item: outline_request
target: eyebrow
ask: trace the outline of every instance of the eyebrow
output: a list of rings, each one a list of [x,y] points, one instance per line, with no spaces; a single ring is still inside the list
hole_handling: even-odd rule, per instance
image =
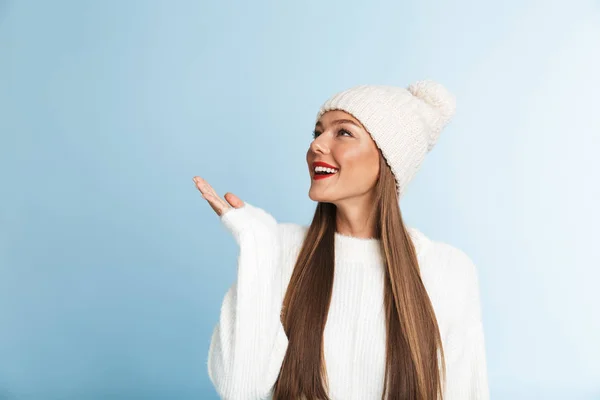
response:
[[[353,121],[348,119],[340,119],[336,120],[331,123],[332,125],[336,125],[346,123],[352,124],[358,128],[360,128],[360,126]],[[318,121],[315,126],[315,127],[320,126],[322,127],[323,126],[321,122],[322,121]]]

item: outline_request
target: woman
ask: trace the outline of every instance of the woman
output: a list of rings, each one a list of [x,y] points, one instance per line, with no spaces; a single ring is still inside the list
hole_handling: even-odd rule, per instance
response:
[[[477,273],[474,264],[465,253],[451,245],[429,239],[421,231],[404,225],[398,204],[407,186],[455,112],[455,99],[442,85],[426,79],[406,88],[377,85],[360,85],[334,95],[319,109],[313,139],[306,156],[311,182],[309,197],[318,202],[311,226],[277,222],[271,215],[228,192],[223,201],[203,178],[194,177],[198,189],[236,239],[240,249],[237,279],[224,297],[219,322],[213,332],[208,358],[208,373],[220,397],[227,399],[361,399],[470,400],[489,399],[484,339]]]

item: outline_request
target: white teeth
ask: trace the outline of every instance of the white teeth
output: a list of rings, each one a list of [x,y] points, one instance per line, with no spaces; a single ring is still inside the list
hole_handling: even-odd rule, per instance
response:
[[[337,172],[337,169],[328,168],[319,166],[318,166],[313,170],[316,172],[324,172],[333,173]]]

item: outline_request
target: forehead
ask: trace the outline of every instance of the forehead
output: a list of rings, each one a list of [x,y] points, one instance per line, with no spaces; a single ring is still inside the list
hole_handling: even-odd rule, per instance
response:
[[[319,119],[317,123],[321,122],[321,124],[328,125],[329,123],[339,119],[347,119],[352,121],[356,123],[357,125],[362,126],[359,120],[354,117],[353,115],[342,110],[331,110],[324,113]]]

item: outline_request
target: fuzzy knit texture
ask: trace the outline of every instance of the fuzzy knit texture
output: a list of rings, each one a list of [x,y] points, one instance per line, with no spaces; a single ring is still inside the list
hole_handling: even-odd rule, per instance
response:
[[[232,234],[239,247],[237,278],[225,295],[220,311],[219,320],[213,331],[207,361],[209,377],[220,397],[229,400],[272,399],[272,390],[287,350],[288,340],[280,319],[283,297],[308,227],[292,223],[278,223],[270,214],[246,201],[242,208],[231,208],[220,217],[222,223]],[[384,269],[379,240],[354,237],[335,233],[335,271],[332,297],[324,333],[324,351],[330,400],[380,400],[383,389],[386,338],[383,289]],[[409,227],[409,234],[416,248],[422,279],[433,305],[441,334],[446,358],[447,378],[444,400],[489,400],[484,336],[477,270],[471,259],[461,250],[448,244],[430,239],[417,229]]]

